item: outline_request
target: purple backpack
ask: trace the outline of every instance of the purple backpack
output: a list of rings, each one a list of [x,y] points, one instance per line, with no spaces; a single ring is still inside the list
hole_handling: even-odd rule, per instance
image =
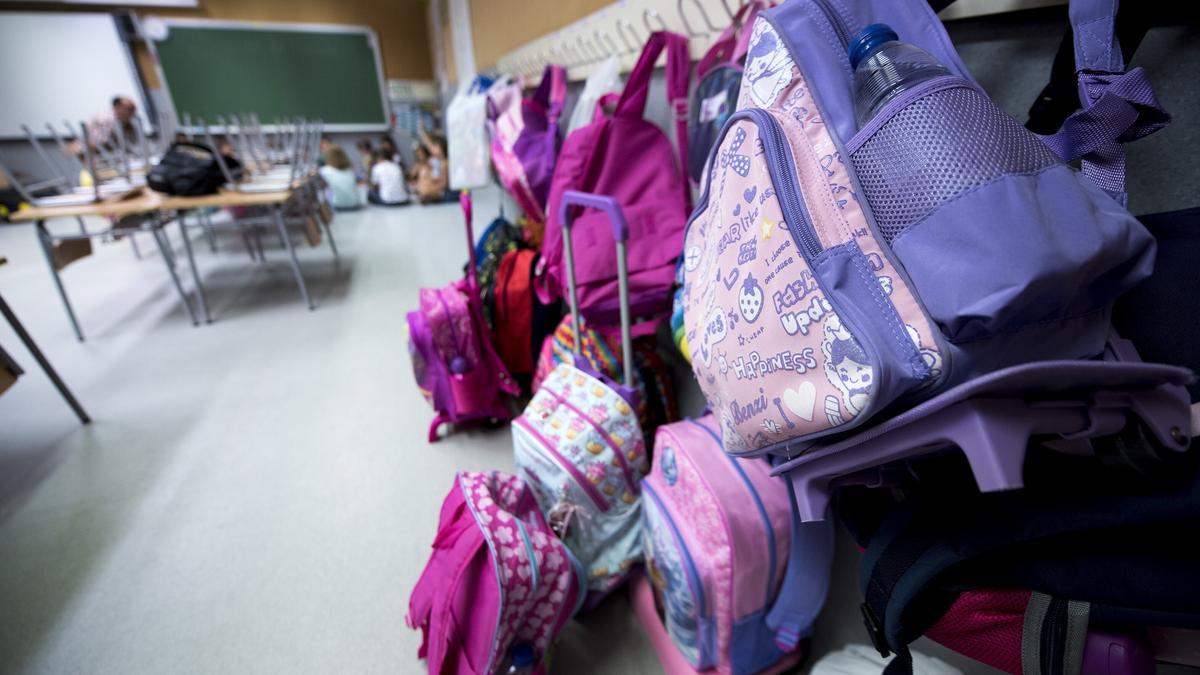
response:
[[[491,135],[492,160],[500,181],[528,218],[537,223],[546,223],[545,208],[560,144],[558,122],[566,102],[566,72],[561,66],[546,65],[541,82],[531,98],[523,98],[521,86],[515,82],[490,89],[488,112]]]
[[[727,452],[802,452],[809,440],[857,427],[884,411],[902,409],[963,382],[1005,367],[1041,360],[1091,358],[1104,351],[1113,299],[1151,274],[1156,244],[1146,230],[1112,194],[1121,188],[1118,140],[1140,137],[1166,123],[1141,70],[1099,76],[1084,70],[1083,88],[1097,95],[1064,128],[1075,138],[1039,138],[998,108],[972,78],[925,0],[795,0],[760,14],[752,33],[739,105],[710,156],[701,199],[685,234],[684,330],[697,380],[721,423]],[[904,40],[926,50],[953,74],[921,82],[893,99],[860,130],[855,124],[853,79],[845,45],[854,32],[873,22],[887,23]],[[1112,28],[1113,2],[1074,1],[1071,10],[1095,9],[1092,26]],[[1114,56],[1103,40],[1083,51],[1106,60]],[[1085,153],[1082,173],[1064,162],[1078,153]],[[1106,63],[1105,71],[1119,71],[1122,64]],[[1081,68],[1101,68],[1082,59]]]
[[[665,31],[652,33],[611,116],[604,116],[570,134],[564,143],[551,188],[538,289],[544,303],[567,294],[563,257],[561,207],[564,194],[571,190],[616,198],[628,222],[628,265],[631,308],[635,316],[665,314],[670,307],[675,262],[681,249],[683,228],[690,208],[690,189],[682,167],[687,156],[685,110],[690,68],[686,37]],[[573,236],[579,309],[595,324],[615,324],[619,305],[615,259],[606,215],[594,212],[581,215],[574,223]],[[667,49],[667,94],[677,114],[678,158],[667,136],[657,127],[643,118],[653,67],[663,48]]]
[[[771,466],[763,459],[735,458],[723,452],[717,422],[710,416],[661,426],[656,433],[652,471],[642,482],[645,568],[662,611],[666,632],[691,669],[740,674],[758,673],[793,657],[800,639],[808,636],[824,602],[830,579],[834,532],[830,522],[799,523],[794,517],[787,482],[770,475]]]
[[[526,485],[515,475],[493,472],[460,472],[442,505],[438,529],[430,558],[412,594],[406,624],[421,630],[423,639],[418,656],[427,660],[428,672],[485,675],[506,672],[514,648],[532,649],[535,673],[545,673],[544,657],[553,640],[584,601],[584,571],[548,527]]]
[[[409,334],[408,347],[418,387],[437,413],[429,428],[428,437],[430,443],[438,441],[438,428],[444,423],[454,424],[483,419],[507,420],[513,415],[506,396],[516,396],[520,388],[510,375],[490,342],[490,333],[482,315],[474,257],[471,201],[467,192],[463,191],[460,198],[464,211],[470,260],[465,278],[439,289],[420,289],[420,309],[407,314]]]

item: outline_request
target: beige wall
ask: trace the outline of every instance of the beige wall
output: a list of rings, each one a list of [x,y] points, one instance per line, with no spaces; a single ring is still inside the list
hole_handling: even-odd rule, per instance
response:
[[[612,0],[470,0],[471,28],[477,66],[482,70],[494,66],[501,56],[537,38],[566,26],[612,3]]]

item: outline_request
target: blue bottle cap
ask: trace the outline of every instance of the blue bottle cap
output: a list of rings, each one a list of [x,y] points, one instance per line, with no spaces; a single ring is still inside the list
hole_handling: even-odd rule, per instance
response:
[[[511,666],[518,668],[532,666],[534,662],[534,651],[532,646],[526,643],[522,643],[514,646],[511,650]]]
[[[869,25],[856,33],[850,40],[847,48],[852,68],[856,68],[859,63],[878,47],[887,42],[898,40],[898,36],[889,25],[880,23]]]

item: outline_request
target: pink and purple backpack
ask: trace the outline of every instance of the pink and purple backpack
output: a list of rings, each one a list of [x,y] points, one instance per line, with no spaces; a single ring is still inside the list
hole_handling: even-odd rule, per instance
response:
[[[519,82],[496,86],[489,91],[488,119],[492,137],[491,143],[492,161],[501,183],[528,217],[536,223],[546,223],[545,209],[560,145],[558,122],[566,102],[566,72],[561,66],[546,65],[540,84],[531,98],[524,98]]]
[[[656,435],[652,470],[642,482],[645,567],[662,612],[665,630],[691,669],[750,675],[794,658],[800,639],[807,637],[823,605],[830,578],[833,532],[828,522],[795,523],[787,483],[770,476],[770,465],[763,459],[738,459],[723,452],[715,419],[711,415],[660,427]]]
[[[407,314],[409,352],[418,388],[437,413],[429,428],[428,441],[437,442],[440,425],[446,423],[455,424],[477,420],[508,420],[512,414],[507,397],[518,395],[519,389],[491,344],[490,333],[482,315],[474,257],[471,201],[467,192],[463,191],[460,198],[465,214],[470,261],[465,278],[439,289],[420,289],[420,309]]]
[[[545,673],[544,659],[548,649],[568,619],[579,609],[584,597],[583,570],[548,527],[531,493],[519,477],[495,471],[487,472],[460,472],[442,505],[437,536],[433,543],[433,552],[411,596],[407,624],[422,631],[423,639],[418,656],[427,660],[428,672],[479,675],[505,673],[513,647],[526,646],[533,650],[535,661],[534,673]]]
[[[687,229],[684,248],[684,323],[694,373],[721,426],[727,452],[742,455],[761,452],[797,455],[819,437],[841,433],[992,371],[1037,360],[1093,358],[1104,350],[1113,299],[1151,274],[1155,241],[1116,197],[1120,187],[1092,168],[1121,154],[1117,140],[1135,138],[1162,126],[1160,110],[1140,70],[1085,78],[1091,103],[1122,112],[1125,126],[1080,123],[1079,136],[1091,143],[1081,172],[1064,162],[1074,154],[1057,141],[1036,136],[997,107],[972,78],[925,0],[794,0],[760,14],[752,32],[739,104],[710,155],[700,201]],[[953,74],[924,81],[892,99],[863,129],[857,127],[847,41],[856,31],[873,22],[885,22],[904,40],[926,50]],[[1110,58],[1111,46],[1100,41],[1090,51],[1098,59]]]
[[[690,190],[683,168],[686,161],[686,102],[690,68],[686,37],[665,31],[652,33],[610,117],[600,114],[592,124],[572,132],[565,141],[551,187],[538,291],[545,302],[566,295],[567,283],[562,260],[563,231],[559,213],[564,193],[578,191],[616,198],[629,225],[628,247],[630,302],[634,316],[660,315],[669,312],[675,262],[681,249],[683,229],[691,203]],[[576,279],[580,310],[595,324],[615,324],[618,304],[615,255],[610,244],[609,226],[603,214],[587,212],[575,222],[573,243],[577,252]],[[643,118],[654,64],[664,48],[667,52],[667,96],[676,113],[677,155],[669,139],[658,127]]]

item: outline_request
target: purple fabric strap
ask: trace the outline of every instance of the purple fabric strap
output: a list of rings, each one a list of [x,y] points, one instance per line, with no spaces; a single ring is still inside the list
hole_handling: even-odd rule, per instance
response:
[[[1064,161],[1082,160],[1083,171],[1091,180],[1124,204],[1124,152],[1121,144],[1142,138],[1166,126],[1171,119],[1157,99],[1143,69],[1139,67],[1123,74],[1080,73],[1080,77],[1084,108],[1068,117],[1060,131],[1042,139]]]
[[[1140,138],[1166,126],[1171,117],[1160,105],[1144,72],[1138,67],[1126,73],[1124,60],[1115,34],[1115,22],[1118,0],[1071,0],[1069,11],[1073,32],[1080,101],[1083,109],[1068,118],[1060,132],[1046,138],[1047,144],[1066,161],[1080,159],[1083,173],[1120,203],[1126,205],[1125,180],[1125,153],[1121,144]]]

